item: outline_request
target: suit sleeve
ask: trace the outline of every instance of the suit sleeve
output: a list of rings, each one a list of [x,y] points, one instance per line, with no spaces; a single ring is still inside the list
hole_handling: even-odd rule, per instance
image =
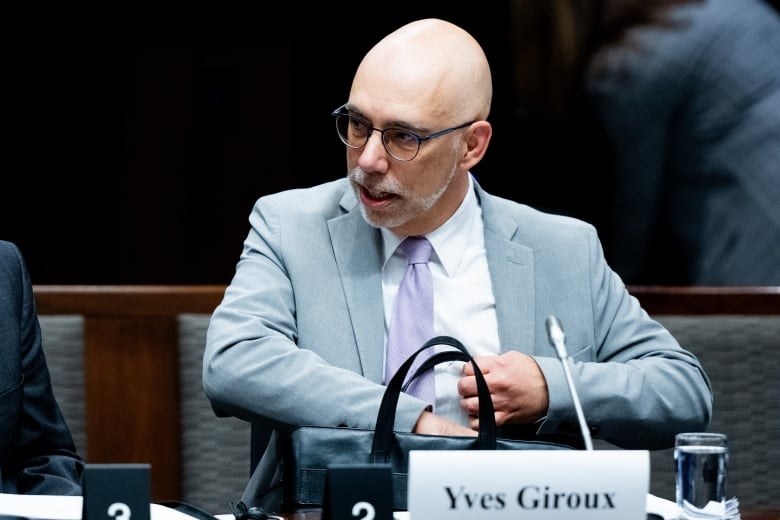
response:
[[[712,391],[710,382],[696,356],[682,347],[666,328],[652,318],[642,309],[638,300],[628,293],[622,281],[607,265],[595,232],[589,232],[587,241],[588,246],[590,313],[583,312],[584,302],[575,314],[564,316],[563,323],[573,324],[567,331],[567,342],[572,363],[572,375],[587,421],[595,436],[627,449],[661,449],[673,446],[674,434],[679,431],[702,431],[707,428],[712,414]],[[547,378],[550,396],[548,416],[539,433],[568,433],[577,428],[575,411],[559,360],[553,357],[537,357],[537,361]]]
[[[80,481],[84,463],[77,453],[71,433],[54,396],[49,373],[42,347],[41,331],[37,315],[30,278],[23,260],[17,252],[21,283],[18,306],[21,311],[19,315],[19,337],[21,341],[21,359],[23,378],[23,396],[18,443],[18,466],[16,474],[17,493],[28,494],[81,495]]]

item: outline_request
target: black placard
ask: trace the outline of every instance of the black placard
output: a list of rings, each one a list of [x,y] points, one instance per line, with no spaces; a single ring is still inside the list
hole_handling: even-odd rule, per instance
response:
[[[393,520],[393,499],[392,474],[390,465],[382,464],[357,464],[353,465],[332,465],[328,467],[323,508],[323,520]]]
[[[83,501],[82,520],[150,520],[150,464],[86,464],[82,480],[83,492]]]

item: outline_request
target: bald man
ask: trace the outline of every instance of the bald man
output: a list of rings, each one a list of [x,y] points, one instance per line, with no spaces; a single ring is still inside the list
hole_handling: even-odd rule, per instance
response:
[[[488,150],[492,132],[488,119],[492,94],[490,66],[478,42],[461,28],[440,19],[424,19],[403,26],[377,43],[359,64],[346,103],[333,111],[337,130],[346,150],[347,177],[306,189],[288,191],[258,198],[249,217],[250,227],[234,276],[211,319],[203,363],[203,386],[215,409],[273,430],[299,425],[342,426],[373,429],[382,395],[387,333],[394,301],[406,263],[398,245],[408,236],[425,236],[433,246],[434,334],[455,336],[467,346],[486,375],[502,437],[548,439],[581,445],[576,414],[561,365],[548,341],[544,318],[555,314],[565,328],[573,375],[593,435],[625,448],[650,449],[671,447],[676,432],[707,429],[712,409],[711,386],[698,360],[645,312],[606,263],[595,229],[585,222],[548,214],[486,193],[470,172]],[[404,393],[398,403],[394,429],[419,433],[473,435],[478,427],[476,388],[472,367],[454,363],[435,367],[435,403],[431,404]],[[279,481],[279,454],[274,433],[248,486],[244,500],[278,511],[278,493],[269,490]]]

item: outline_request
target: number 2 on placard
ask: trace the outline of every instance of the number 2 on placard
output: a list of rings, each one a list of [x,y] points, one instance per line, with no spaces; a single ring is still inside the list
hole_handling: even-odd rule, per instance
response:
[[[352,512],[352,516],[356,518],[360,518],[363,520],[374,520],[375,516],[375,509],[373,505],[369,502],[361,501],[353,505]]]
[[[108,508],[107,513],[109,517],[115,520],[130,520],[131,515],[131,511],[129,507],[125,504],[120,502],[116,502],[111,504]]]

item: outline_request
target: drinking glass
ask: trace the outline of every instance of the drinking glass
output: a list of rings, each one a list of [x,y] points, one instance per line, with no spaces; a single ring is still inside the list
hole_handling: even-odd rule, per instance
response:
[[[676,434],[674,453],[676,472],[676,503],[680,508],[684,518],[701,519],[723,519],[728,518],[726,510],[726,483],[729,449],[727,435],[720,433],[698,432]]]

